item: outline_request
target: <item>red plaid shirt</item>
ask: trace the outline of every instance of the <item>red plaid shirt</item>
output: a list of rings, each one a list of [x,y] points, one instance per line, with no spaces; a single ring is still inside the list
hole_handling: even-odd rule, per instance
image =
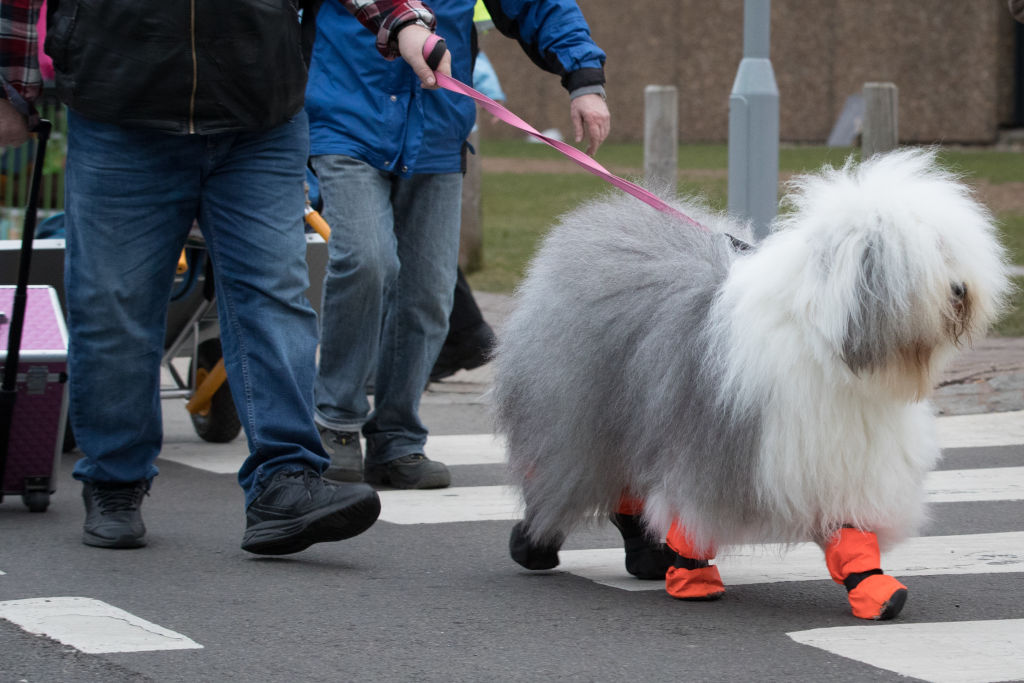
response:
[[[42,80],[39,72],[36,27],[42,0],[1,0],[0,5],[0,73],[6,85],[13,86],[29,103],[39,95]]]
[[[431,29],[435,27],[436,22],[433,13],[428,6],[418,0],[342,0],[345,7],[368,29],[374,32],[377,37],[376,45],[381,54],[390,60],[400,56],[395,41],[398,29],[410,23],[419,23]]]
[[[34,101],[41,89],[41,77],[39,73],[36,25],[42,0],[1,0],[0,5],[0,74],[6,83],[13,87],[29,102]],[[363,25],[377,36],[377,48],[388,60],[399,56],[395,40],[398,29],[410,23],[420,23],[432,29],[436,23],[432,11],[420,0],[340,0],[343,4]]]

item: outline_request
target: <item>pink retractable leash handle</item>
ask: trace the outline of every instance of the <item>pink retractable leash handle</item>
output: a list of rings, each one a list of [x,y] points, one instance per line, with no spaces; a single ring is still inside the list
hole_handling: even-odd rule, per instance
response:
[[[668,204],[652,193],[636,184],[614,175],[585,153],[561,141],[545,136],[529,124],[497,102],[458,80],[436,71],[446,50],[445,40],[433,33],[423,45],[423,54],[428,64],[434,71],[439,87],[474,99],[486,110],[498,118],[556,149],[586,170],[639,199],[658,210],[675,217],[692,226],[706,230],[706,227]]]

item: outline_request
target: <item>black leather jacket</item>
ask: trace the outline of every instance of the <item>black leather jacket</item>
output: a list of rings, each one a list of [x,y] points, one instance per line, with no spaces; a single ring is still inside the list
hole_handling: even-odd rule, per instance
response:
[[[303,60],[297,0],[49,0],[45,50],[55,64],[58,93],[66,105],[87,118],[130,127],[140,127],[181,134],[262,130],[281,123],[302,110],[307,70]]]

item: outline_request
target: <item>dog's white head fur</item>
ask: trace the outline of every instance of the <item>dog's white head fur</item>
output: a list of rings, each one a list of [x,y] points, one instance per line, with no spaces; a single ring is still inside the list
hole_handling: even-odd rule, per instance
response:
[[[993,219],[954,175],[936,166],[934,151],[907,150],[873,158],[858,166],[852,164],[792,180],[784,204],[793,209],[776,221],[775,230],[749,262],[739,263],[725,295],[746,314],[784,315],[799,324],[826,366],[838,358],[849,372],[845,380],[868,379],[874,388],[886,387],[893,396],[913,401],[927,396],[954,348],[983,333],[1003,308],[1009,286],[1005,254],[996,237]],[[781,298],[767,307],[757,301],[759,292]]]

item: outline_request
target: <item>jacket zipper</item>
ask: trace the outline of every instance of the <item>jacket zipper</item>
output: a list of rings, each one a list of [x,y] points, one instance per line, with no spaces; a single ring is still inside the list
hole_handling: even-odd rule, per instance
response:
[[[196,30],[196,9],[195,0],[190,0],[190,32],[191,46],[192,68],[192,88],[189,101],[188,130],[190,135],[195,133],[195,104],[198,78],[197,71]]]

